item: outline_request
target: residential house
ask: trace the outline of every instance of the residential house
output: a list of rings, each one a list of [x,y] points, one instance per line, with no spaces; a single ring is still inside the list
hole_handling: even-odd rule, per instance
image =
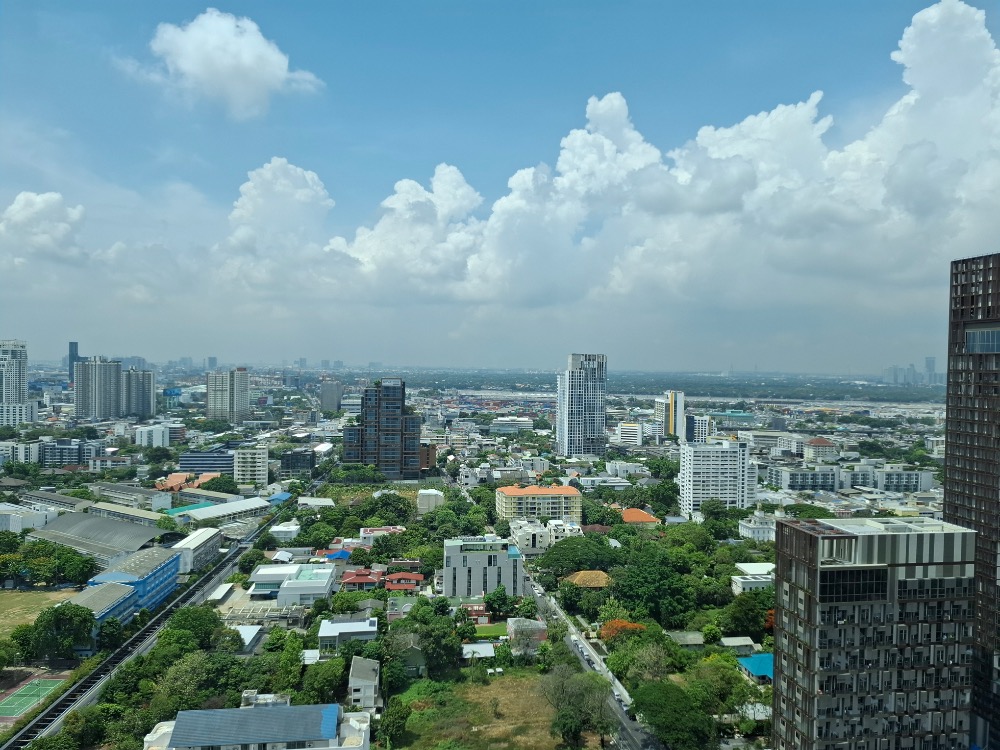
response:
[[[378,635],[378,619],[373,617],[361,622],[355,621],[335,622],[328,620],[322,620],[318,634],[319,647],[322,652],[336,652],[342,644],[352,640],[367,641],[374,640]]]
[[[382,705],[379,685],[380,663],[376,660],[354,656],[351,663],[348,685],[348,698],[352,707],[366,711],[373,712]]]
[[[358,568],[344,571],[340,581],[340,591],[368,591],[379,587],[383,582],[385,575],[384,571],[367,568]]]
[[[419,573],[403,572],[396,572],[398,573],[389,574],[384,577],[384,586],[389,591],[418,591],[423,585],[425,577]]]

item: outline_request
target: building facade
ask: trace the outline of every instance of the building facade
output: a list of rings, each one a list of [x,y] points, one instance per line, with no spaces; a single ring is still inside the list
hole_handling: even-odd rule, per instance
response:
[[[478,597],[494,592],[502,583],[508,595],[519,596],[524,592],[521,583],[523,572],[523,562],[517,545],[493,535],[448,539],[444,540],[444,590],[447,597]]]
[[[749,445],[745,442],[721,441],[716,443],[687,443],[681,446],[680,470],[677,479],[680,492],[680,511],[689,517],[700,512],[702,502],[712,499],[719,500],[728,508],[746,508],[755,501],[757,468],[750,460]]]
[[[21,424],[34,422],[37,418],[37,402],[28,402],[27,389],[27,349],[25,341],[15,340],[0,340],[0,426],[16,426]]]
[[[345,427],[343,431],[343,463],[371,465],[391,480],[416,479],[420,477],[420,448],[421,416],[407,413],[405,383],[400,378],[384,378],[365,388],[362,397],[362,406],[356,425]]]
[[[567,370],[557,376],[557,409],[556,430],[557,452],[564,456],[604,455],[607,442],[606,425],[607,369],[606,355],[601,354],[569,354]]]
[[[687,421],[685,415],[684,392],[671,390],[665,392],[664,396],[655,398],[654,403],[654,420],[663,426],[663,435],[676,435],[680,442],[687,442]]]
[[[950,270],[950,313],[949,318],[944,503],[944,520],[978,531],[976,542],[976,636],[973,665],[973,738],[981,747],[1000,747],[1000,693],[993,688],[1000,683],[1000,584],[997,561],[1000,550],[1000,507],[997,490],[1000,485],[1000,392],[996,391],[1000,373],[1000,253],[954,261]]]
[[[221,420],[234,424],[240,424],[250,418],[250,395],[249,372],[243,367],[228,371],[207,373],[206,402],[206,418]]]
[[[528,487],[510,486],[497,488],[495,495],[495,508],[498,520],[511,520],[517,518],[539,519],[543,517],[557,519],[578,525],[582,523],[582,496],[579,490],[572,486],[558,487],[542,487],[533,485]]]
[[[325,411],[339,411],[341,408],[341,401],[344,391],[344,387],[341,382],[335,380],[331,381],[324,381],[320,387],[320,400],[321,408]]]
[[[74,384],[75,414],[76,419],[93,420],[115,419],[122,416],[122,400],[121,396],[122,376],[121,362],[109,361],[103,357],[92,357],[75,363]]]
[[[777,750],[884,750],[969,748],[976,532],[951,524],[920,518],[889,518],[881,519],[780,519],[777,526],[775,638],[773,692],[773,748]]]
[[[266,446],[254,446],[234,449],[233,462],[233,477],[237,484],[249,484],[260,488],[268,483],[268,450]]]
[[[131,368],[121,373],[121,397],[122,403],[121,416],[133,416],[141,419],[148,419],[156,415],[156,404],[155,374],[151,371]]]
[[[134,443],[139,446],[151,448],[156,447],[168,447],[170,444],[170,428],[166,425],[153,425],[149,426],[135,428]]]

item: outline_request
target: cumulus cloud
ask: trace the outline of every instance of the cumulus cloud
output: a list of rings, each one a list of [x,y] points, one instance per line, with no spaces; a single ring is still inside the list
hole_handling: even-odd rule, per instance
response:
[[[83,253],[77,244],[77,234],[84,215],[83,206],[67,206],[61,194],[53,192],[39,194],[25,191],[18,194],[13,201],[0,215],[0,261],[10,266],[22,265],[33,256],[56,261],[78,260]]]
[[[185,25],[159,24],[149,48],[159,61],[157,65],[147,66],[133,60],[121,61],[122,67],[128,72],[142,79],[163,85],[192,99],[202,99],[223,103],[232,119],[245,120],[260,116],[267,111],[271,97],[275,94],[289,92],[312,93],[322,88],[323,82],[309,71],[290,69],[288,56],[272,41],[264,37],[256,23],[249,18],[236,16],[210,8]]]

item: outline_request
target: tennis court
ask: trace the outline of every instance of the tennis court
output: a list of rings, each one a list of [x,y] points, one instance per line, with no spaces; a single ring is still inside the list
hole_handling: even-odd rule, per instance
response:
[[[34,679],[0,702],[0,717],[13,718],[21,715],[43,700],[47,695],[63,683],[61,679]]]

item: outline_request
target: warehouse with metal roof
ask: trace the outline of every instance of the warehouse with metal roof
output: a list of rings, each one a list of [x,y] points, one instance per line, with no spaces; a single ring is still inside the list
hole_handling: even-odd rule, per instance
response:
[[[43,528],[33,530],[27,537],[27,541],[48,541],[68,547],[78,552],[94,558],[103,569],[147,546],[163,532],[158,529],[126,522],[92,516],[86,513],[68,513],[53,520]]]

